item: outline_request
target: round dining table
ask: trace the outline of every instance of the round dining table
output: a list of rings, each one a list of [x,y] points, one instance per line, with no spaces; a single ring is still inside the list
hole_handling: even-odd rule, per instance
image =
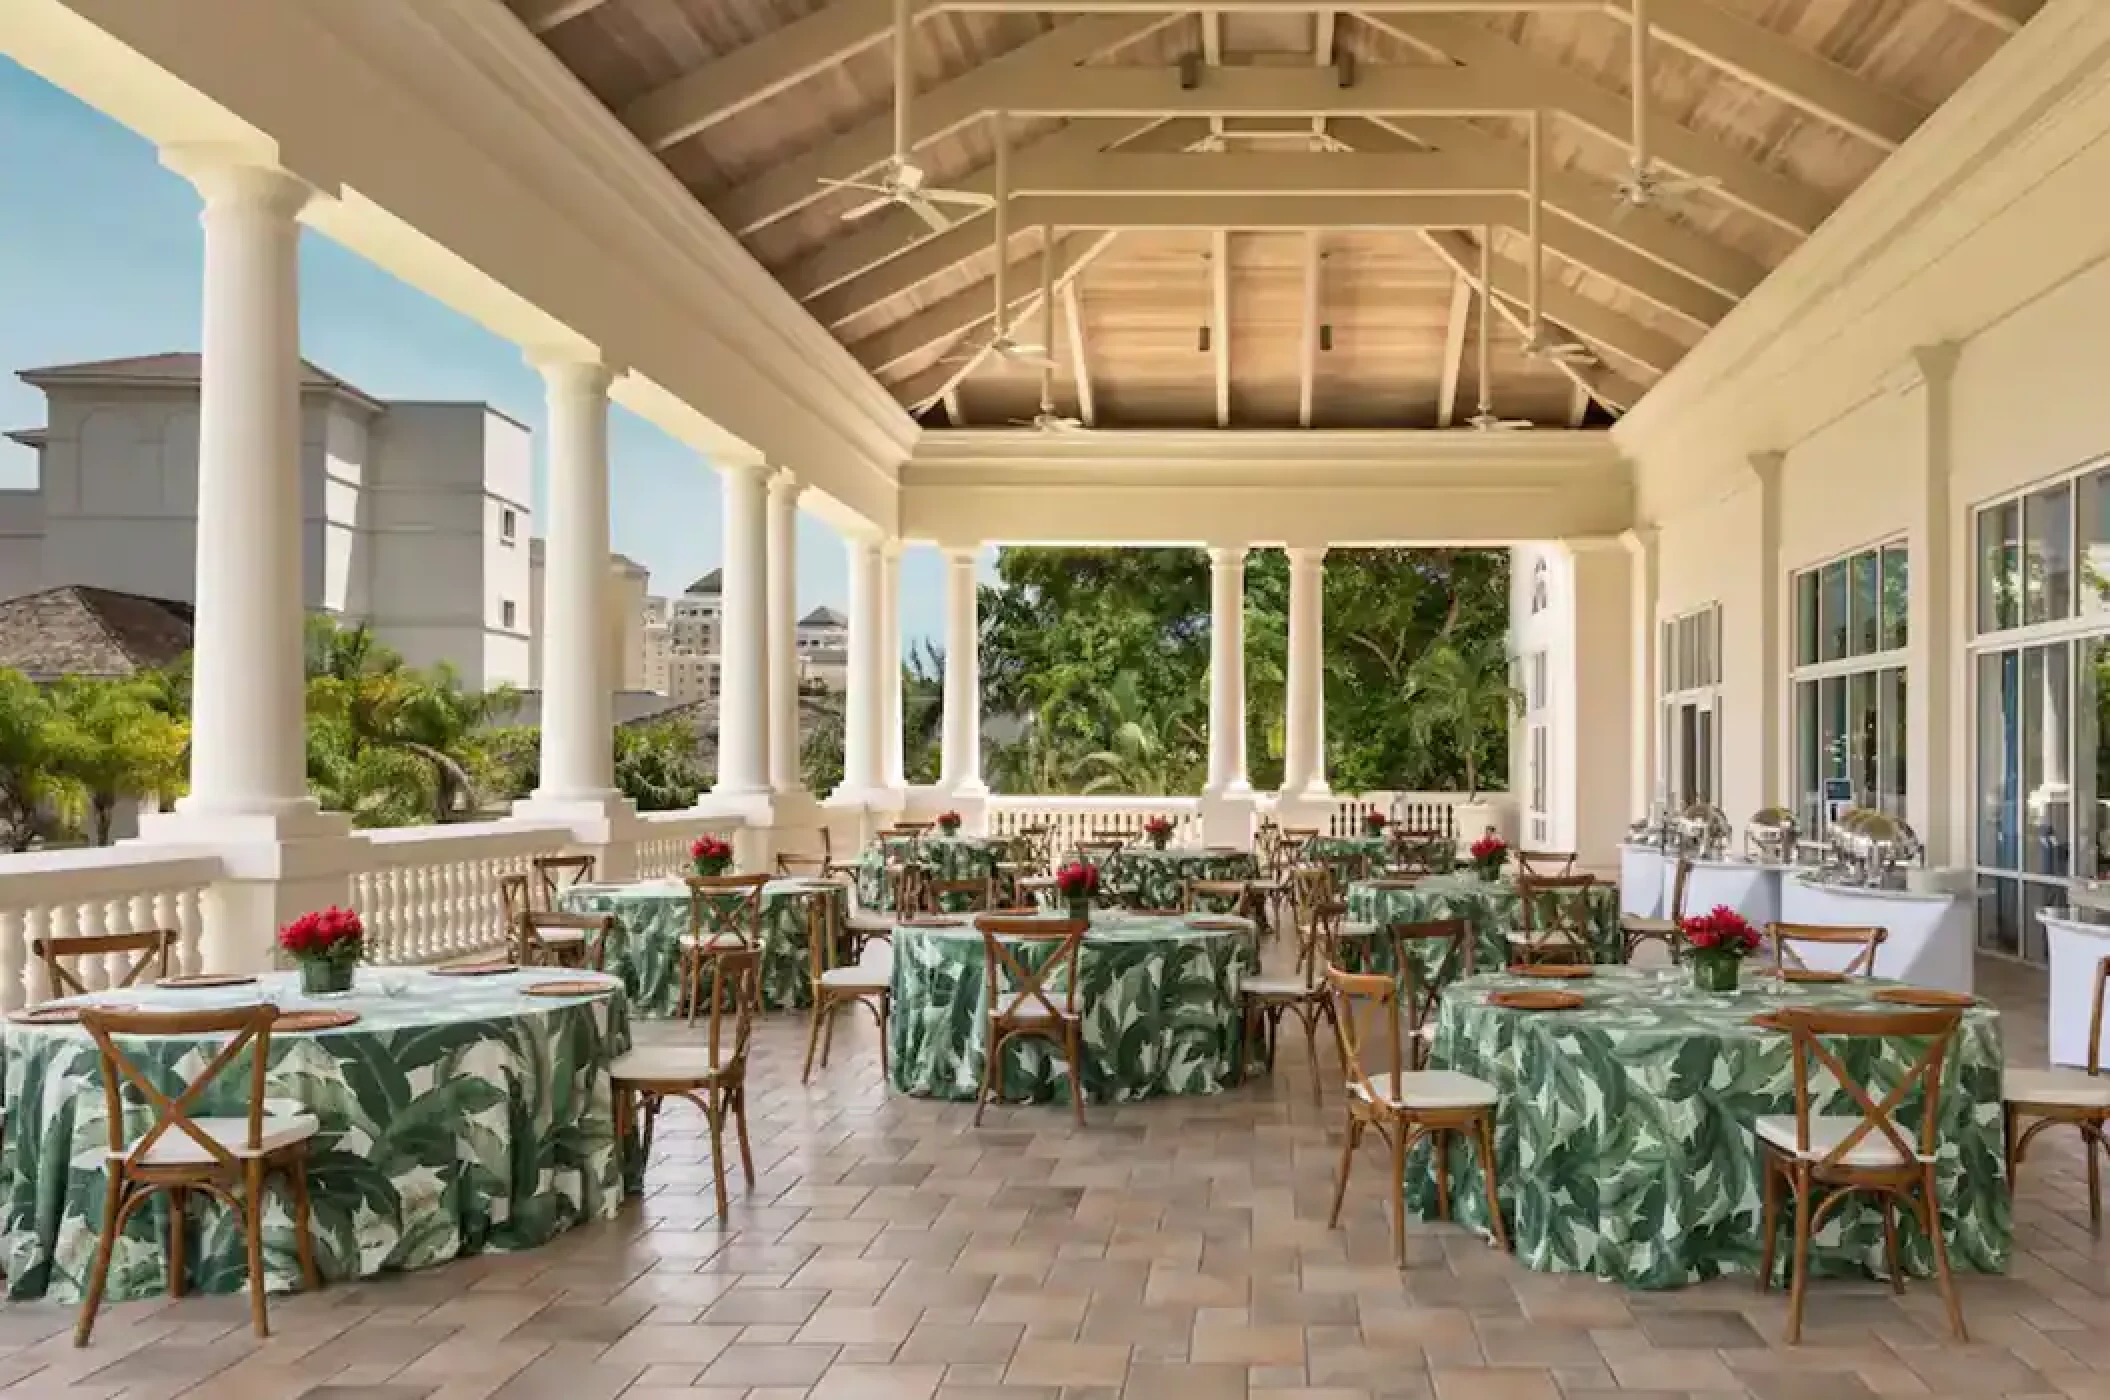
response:
[[[888,837],[860,854],[855,863],[858,897],[861,908],[873,910],[893,910],[895,893],[887,877],[888,862],[910,856],[922,867],[927,878],[944,882],[992,877],[1010,844],[1007,837],[944,835],[934,831],[915,837]]]
[[[309,1148],[313,1238],[322,1275],[332,1281],[423,1268],[462,1256],[532,1248],[583,1222],[614,1219],[624,1197],[607,1066],[631,1045],[627,1003],[616,977],[543,967],[476,976],[443,976],[427,970],[360,968],[350,994],[314,1000],[299,993],[297,973],[268,973],[239,985],[187,988],[146,986],[98,992],[46,1005],[97,1002],[159,1012],[270,1004],[285,1012],[324,1010],[354,1013],[357,1021],[328,1030],[272,1033],[266,1072],[267,1111],[312,1114],[320,1124]],[[0,1252],[9,1297],[78,1302],[92,1266],[105,1199],[108,1129],[99,1053],[78,1021],[30,1024],[11,1017],[0,1034],[9,1122],[0,1164]],[[233,1292],[247,1285],[242,1231],[217,1200],[191,1193],[188,1281],[195,1292]],[[166,1292],[167,1195],[161,1194],[131,1217],[115,1252],[106,1296],[114,1301]],[[216,1053],[225,1035],[130,1037],[120,1042],[137,1068],[172,1098]],[[267,1288],[292,1290],[300,1279],[290,1212],[276,1180],[263,1230]],[[190,1106],[193,1116],[247,1113],[247,1051]],[[591,992],[545,997],[529,989],[545,983],[593,984]],[[134,1093],[127,1138],[150,1127],[152,1115]]]
[[[622,883],[578,884],[559,893],[558,907],[570,913],[611,914],[616,920],[615,936],[604,951],[603,967],[623,981],[633,1014],[645,1018],[669,1018],[685,1012],[680,977],[680,938],[690,932],[690,898],[687,884],[677,877]],[[816,922],[840,936],[849,916],[848,890],[838,881],[794,877],[769,880],[761,894],[760,1004],[766,1009],[800,1009],[812,1005],[810,937]]]
[[[1455,918],[1465,920],[1470,932],[1474,969],[1486,970],[1504,967],[1510,960],[1507,934],[1522,927],[1522,896],[1516,880],[1506,876],[1488,881],[1467,870],[1438,875],[1356,881],[1347,888],[1347,919],[1350,924],[1364,927],[1352,936],[1369,939],[1369,952],[1359,955],[1351,948],[1343,955],[1352,960],[1358,956],[1369,970],[1391,970],[1391,950],[1382,939],[1371,938],[1367,928],[1401,922],[1429,922]],[[1619,922],[1619,891],[1609,883],[1591,887],[1586,898],[1586,930],[1593,963],[1607,964],[1623,962],[1623,943]]]
[[[1240,982],[1256,958],[1252,922],[1224,916],[1143,915],[1099,909],[1078,953],[1078,1004],[1082,1017],[1083,1071],[1088,1102],[1218,1093],[1238,1080],[1241,1041]],[[910,1095],[958,1100],[975,1099],[987,1058],[988,1003],[984,940],[969,918],[936,916],[897,925],[892,938],[891,1084]],[[1005,1100],[1068,1103],[1071,1088],[1060,1048],[1045,1039],[1021,1038],[1005,1047]],[[1020,963],[1030,968],[1053,953],[1053,945],[1017,944]]]
[[[1253,854],[1233,848],[1173,847],[1157,848],[1145,845],[1125,847],[1105,860],[1101,872],[1101,897],[1129,908],[1141,910],[1163,910],[1184,908],[1186,884],[1190,881],[1250,881],[1258,878],[1258,868]]]
[[[1908,1009],[1871,996],[1891,983],[1866,978],[1814,984],[1781,981],[1748,965],[1738,992],[1700,993],[1684,968],[1598,968],[1592,977],[1557,984],[1585,999],[1577,1010],[1514,1010],[1488,1004],[1489,992],[1550,985],[1501,972],[1462,979],[1443,992],[1429,1066],[1467,1073],[1495,1085],[1499,1098],[1495,1130],[1501,1203],[1517,1258],[1536,1270],[1585,1273],[1632,1288],[1663,1289],[1758,1268],[1761,1185],[1753,1126],[1759,1115],[1794,1114],[1791,1036],[1753,1023],[1752,1017],[1794,1007],[1865,1011]],[[2011,1254],[2012,1224],[2001,1129],[2002,1046],[1998,1011],[1982,1003],[1966,1009],[1944,1067],[1937,1138],[1939,1211],[1951,1264],[1959,1270],[2004,1273]],[[1825,1223],[1812,1241],[1812,1272],[1821,1275],[1878,1276],[1885,1266],[1881,1210],[1858,1196]],[[1926,1042],[1857,1037],[1831,1046],[1880,1102],[1916,1062]],[[1477,1161],[1454,1145],[1450,1181],[1454,1219],[1487,1233],[1489,1219]],[[1409,1211],[1432,1218],[1438,1203],[1425,1145],[1409,1158]],[[1856,1115],[1860,1110],[1831,1080],[1813,1070],[1813,1111]],[[1906,1272],[1930,1276],[1933,1253],[1919,1230],[1902,1226]],[[1906,1104],[1897,1121],[1915,1131],[1916,1103]]]

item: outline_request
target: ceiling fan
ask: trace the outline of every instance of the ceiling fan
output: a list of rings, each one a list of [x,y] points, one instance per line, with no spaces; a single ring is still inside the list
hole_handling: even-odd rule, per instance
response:
[[[1528,430],[1535,426],[1531,420],[1500,418],[1495,414],[1492,401],[1491,321],[1493,316],[1492,275],[1492,228],[1484,225],[1480,231],[1479,274],[1478,284],[1480,301],[1477,332],[1477,369],[1478,389],[1477,412],[1467,422],[1471,429],[1481,432]]]
[[[1615,197],[1621,212],[1658,206],[1664,197],[1719,188],[1720,181],[1714,177],[1680,176],[1651,160],[1647,144],[1648,46],[1650,30],[1646,0],[1631,0],[1630,70],[1632,150],[1627,170],[1615,186]]]
[[[1041,361],[1037,412],[1031,420],[1012,420],[1013,426],[1029,427],[1043,433],[1073,433],[1087,431],[1087,425],[1080,419],[1056,414],[1053,398],[1054,362],[1049,358]],[[1053,345],[1054,272],[1055,246],[1053,228],[1044,224],[1041,231],[1042,243],[1040,300],[1040,332],[1042,340],[1049,346]]]
[[[1528,328],[1524,349],[1529,356],[1566,364],[1594,364],[1596,354],[1587,346],[1577,341],[1557,339],[1550,334],[1541,312],[1544,275],[1543,212],[1544,119],[1541,109],[1533,109],[1529,117],[1528,228],[1529,249],[1528,284]]]
[[[971,365],[992,354],[1010,363],[1033,368],[1053,368],[1045,346],[1019,341],[1010,333],[1006,270],[1009,237],[1008,200],[1008,114],[999,112],[994,115],[996,141],[995,150],[995,194],[993,210],[995,265],[993,279],[995,302],[993,336],[981,346],[946,358],[942,363]],[[1043,248],[1044,282],[1047,275],[1053,248]]]
[[[953,225],[939,205],[989,208],[993,202],[990,196],[976,192],[927,187],[928,174],[912,157],[910,113],[912,94],[910,55],[912,24],[909,0],[894,0],[892,42],[894,96],[892,153],[881,167],[876,180],[822,178],[819,183],[830,189],[860,191],[874,196],[842,213],[844,222],[856,221],[890,205],[900,205],[916,215],[935,231],[944,232]]]

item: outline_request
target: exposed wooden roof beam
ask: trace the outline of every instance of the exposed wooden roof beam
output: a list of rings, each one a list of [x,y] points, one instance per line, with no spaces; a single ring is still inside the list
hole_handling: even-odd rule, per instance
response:
[[[1354,6],[1398,13],[1509,17],[1527,11],[1554,13],[1592,13],[1602,11],[1606,0],[1372,0],[1368,6]],[[945,0],[946,9],[965,11],[1055,13],[1071,12],[1134,13],[1158,10],[1193,10],[1195,0]],[[1209,10],[1226,14],[1315,13],[1340,6],[1340,0],[1210,0]]]
[[[1644,389],[1606,366],[1554,362],[1572,383],[1582,383],[1596,399],[1615,413],[1622,413],[1639,399]],[[1478,291],[1478,246],[1472,237],[1461,233],[1428,231],[1421,236],[1455,272]],[[1492,309],[1521,334],[1528,334],[1528,317],[1517,302],[1506,298],[1502,263],[1495,264],[1495,296],[1479,299],[1481,315]],[[1561,339],[1585,339],[1568,328],[1559,312],[1548,316],[1548,331]],[[1565,301],[1573,294],[1548,295],[1548,308]],[[1523,281],[1523,268],[1509,263],[1517,284]]]
[[[1951,5],[1976,18],[2010,33],[2017,31],[2042,8],[2044,0],[1948,0]]]
[[[1589,405],[1592,401],[1588,389],[1580,383],[1573,383],[1571,387],[1571,394],[1567,422],[1568,429],[1581,429],[1586,422]]]
[[[599,8],[606,0],[508,0],[509,6],[522,23],[532,32],[539,35]]]
[[[1649,10],[1652,30],[1663,42],[1812,115],[1890,151],[1901,145],[1927,116],[1925,110],[1885,92],[1847,70],[1803,48],[1781,33],[1720,8],[1708,0],[1655,0]],[[1621,19],[1631,23],[1631,0],[1613,0],[1609,8]]]
[[[1443,370],[1440,378],[1436,418],[1438,428],[1450,428],[1454,424],[1470,316],[1474,300],[1474,284],[1461,273],[1455,276],[1446,330]]]
[[[1319,352],[1323,257],[1319,232],[1309,230],[1304,237],[1304,255],[1302,313],[1302,343],[1300,357],[1299,427],[1310,428],[1313,424],[1316,377]]]
[[[950,425],[957,428],[968,426],[956,385],[946,391],[942,398],[948,421]]]
[[[1362,196],[1392,193],[1486,194],[1518,192],[1524,172],[1521,161],[1513,167],[1439,154],[1285,154],[1240,151],[1183,155],[1097,155],[1047,161],[1017,175],[1013,187],[1019,195],[1076,194],[1166,196],[1190,194],[1297,194],[1321,196]]]
[[[1353,86],[1343,87],[1332,69],[1263,67],[1204,68],[1198,85],[1183,89],[1178,67],[1097,66],[1083,82],[1073,64],[1042,63],[1018,69],[991,101],[1020,116],[1154,116],[1193,115],[1281,117],[1354,116],[1421,113],[1479,116],[1525,111],[1540,100],[1529,81],[1515,75],[1422,64],[1358,68]]]
[[[1559,326],[1554,333],[1578,338],[1660,374],[1669,370],[1686,351],[1681,344],[1565,287],[1555,284],[1544,287],[1542,304],[1547,319]],[[1492,261],[1493,294],[1498,305],[1505,302],[1521,310],[1528,304],[1527,265],[1497,254]],[[1432,231],[1425,236],[1448,252],[1477,261],[1478,249],[1471,237],[1452,231]]]
[[[1064,322],[1073,383],[1077,399],[1079,419],[1088,427],[1096,425],[1095,401],[1078,282],[1074,277],[1063,285],[1060,295],[1063,305]]]
[[[1213,235],[1210,264],[1211,284],[1211,337],[1214,366],[1216,419],[1218,428],[1229,428],[1231,416],[1230,373],[1231,367],[1230,286],[1230,235],[1228,230],[1218,228]]]
[[[907,380],[891,387],[897,401],[913,410],[919,410],[969,377],[987,358],[989,350],[986,344],[957,365],[933,364]],[[1055,279],[1057,294],[1085,270],[1114,241],[1114,235],[1106,234],[1091,239],[1089,247],[1077,258],[1059,270]],[[1019,317],[1030,316],[1040,300],[1037,284],[1026,298]],[[952,339],[956,349],[974,329],[968,326]],[[985,299],[990,299],[986,285],[980,289]],[[1064,242],[1065,253],[1076,239]]]
[[[990,279],[985,279],[937,302],[917,314],[851,344],[849,348],[867,368],[877,373],[914,356],[932,345],[992,322],[996,311]],[[1036,250],[1007,264],[1013,287],[1020,288],[1006,297],[1013,312],[1012,325],[1020,325],[1039,303],[1038,273],[1041,254]],[[1081,233],[1063,238],[1057,248],[1056,275],[1058,284],[1105,243],[1109,234]]]
[[[1025,110],[1007,100],[1014,84],[1033,74],[1077,84],[1076,64],[1116,49],[1170,21],[1171,15],[1091,16],[1068,22],[917,96],[914,139],[919,143],[946,134],[1000,107],[1016,114]],[[711,212],[732,232],[743,235],[770,224],[828,194],[819,180],[853,178],[882,164],[890,153],[893,139],[891,113],[882,113],[807,150],[770,166],[768,172],[710,201]]]
[[[1204,63],[1211,68],[1220,67],[1222,63],[1222,12],[1211,9],[1203,12],[1201,16]],[[1212,134],[1221,136],[1224,130],[1224,118],[1218,114],[1212,114],[1207,118]]]
[[[1622,146],[1632,140],[1629,99],[1470,20],[1437,14],[1397,20],[1364,11],[1366,23],[1427,50],[1445,54],[1485,76],[1499,75],[1523,82],[1537,94],[1534,101]],[[1674,170],[1720,180],[1712,196],[1732,202],[1800,236],[1813,232],[1832,211],[1829,199],[1662,115],[1650,125],[1654,154]]]

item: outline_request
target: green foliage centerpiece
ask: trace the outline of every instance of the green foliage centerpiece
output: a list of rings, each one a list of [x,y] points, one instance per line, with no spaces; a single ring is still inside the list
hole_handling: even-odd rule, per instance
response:
[[[707,833],[695,839],[690,848],[690,856],[694,873],[702,877],[717,877],[727,873],[733,862],[734,854],[732,846],[721,838]]]
[[[279,930],[278,945],[298,965],[302,994],[312,997],[343,995],[352,991],[354,969],[363,951],[364,928],[356,912],[335,906],[306,914]]]
[[[1092,901],[1100,891],[1100,874],[1096,865],[1082,861],[1074,861],[1060,868],[1056,875],[1056,888],[1063,901],[1069,918],[1074,921],[1089,921]]]
[[[1726,993],[1737,990],[1741,962],[1760,948],[1761,936],[1737,911],[1727,905],[1718,905],[1706,914],[1685,919],[1681,926],[1695,987],[1705,992]]]
[[[1150,817],[1143,825],[1143,832],[1154,850],[1166,850],[1175,826],[1170,819],[1161,815]]]

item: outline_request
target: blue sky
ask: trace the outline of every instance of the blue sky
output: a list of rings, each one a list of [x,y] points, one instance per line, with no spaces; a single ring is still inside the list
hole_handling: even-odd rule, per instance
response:
[[[202,247],[197,198],[186,182],[162,168],[149,142],[4,58],[0,58],[0,430],[42,424],[43,395],[14,378],[20,368],[197,348]],[[515,346],[318,234],[307,232],[301,248],[302,348],[306,358],[381,398],[482,400],[537,431],[536,506],[543,500],[541,383]],[[618,407],[612,410],[612,543],[650,568],[654,592],[674,591],[719,562],[720,496],[717,472],[656,427]],[[801,517],[798,547],[800,607],[845,605],[847,568],[839,535],[817,519]],[[934,549],[913,547],[905,556],[902,584],[904,640],[942,637],[942,562]],[[34,484],[35,455],[0,438],[0,487]]]

